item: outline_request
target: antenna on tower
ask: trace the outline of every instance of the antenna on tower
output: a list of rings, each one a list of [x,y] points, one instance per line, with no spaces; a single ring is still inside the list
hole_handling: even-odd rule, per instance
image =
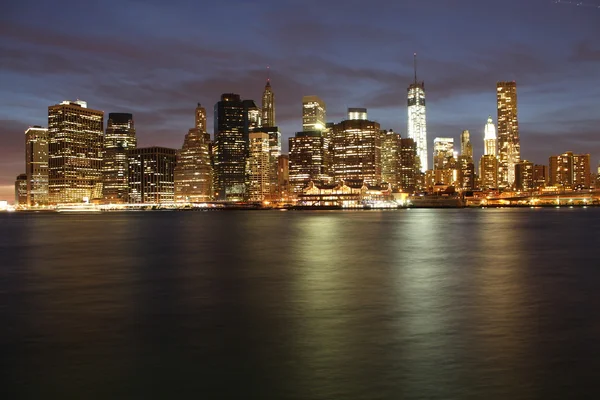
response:
[[[270,66],[267,66],[267,82],[270,82]]]
[[[415,51],[414,56],[414,80],[415,86],[417,83],[417,54]]]

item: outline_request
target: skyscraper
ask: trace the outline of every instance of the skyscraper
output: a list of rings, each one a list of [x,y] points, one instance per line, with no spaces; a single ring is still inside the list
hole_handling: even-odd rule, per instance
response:
[[[420,168],[421,172],[425,172],[428,168],[427,134],[426,123],[426,104],[425,97],[424,82],[417,82],[416,55],[415,53],[415,71],[414,82],[408,88],[408,137],[413,139],[417,146],[417,155],[420,161]]]
[[[250,143],[249,148],[249,182],[248,189],[250,201],[263,201],[271,195],[271,178],[269,137],[268,133],[260,132],[252,132],[249,136]]]
[[[382,177],[382,181],[391,184],[393,189],[397,190],[400,186],[401,158],[401,139],[400,134],[391,130],[387,131],[381,131],[382,140],[381,153]]]
[[[348,119],[334,126],[332,139],[333,151],[333,171],[335,180],[361,180],[368,184],[375,185],[381,183],[381,131],[379,123],[368,120],[366,109],[348,109]]]
[[[16,177],[15,184],[15,206],[25,206],[27,203],[27,174],[20,174]]]
[[[65,101],[57,105],[49,106],[48,111],[49,163],[49,202],[53,204],[75,202],[79,202],[101,197],[102,193],[103,125],[104,112],[87,108],[87,102],[79,101]]]
[[[289,194],[290,187],[289,180],[289,155],[282,155],[278,157],[277,164],[277,187],[278,193],[277,199],[281,199],[284,200],[288,198]]]
[[[479,170],[480,182],[480,188],[484,190],[493,189],[498,188],[498,160],[496,156],[489,154],[491,155],[483,155],[480,160]]]
[[[418,184],[418,176],[420,173],[420,163],[418,163],[417,149],[415,141],[410,138],[402,138],[400,141],[400,170],[399,185],[402,192],[408,193],[412,193],[416,191]]]
[[[433,154],[434,170],[441,169],[445,169],[449,168],[451,163],[454,156],[454,138],[441,138],[439,137],[434,139],[434,147]]]
[[[302,132],[297,132],[294,137],[289,138],[289,180],[290,188],[293,193],[301,193],[310,181],[321,181],[324,177],[323,154],[323,138],[320,131],[306,131]]]
[[[103,180],[103,199],[112,203],[122,203],[128,201],[128,161],[127,150],[136,148],[137,146],[133,116],[128,113],[110,113],[107,122],[106,133],[104,136]]]
[[[562,186],[567,189],[572,189],[589,188],[591,184],[590,154],[575,154],[569,151],[557,156],[551,156],[549,160],[549,184],[552,186]]]
[[[515,176],[514,165],[520,161],[520,144],[518,120],[517,93],[516,82],[497,82],[498,132],[499,176],[499,185],[502,189],[514,185]]]
[[[497,142],[496,129],[491,116],[489,116],[484,130],[484,155],[491,155],[495,157],[497,156]]]
[[[514,185],[516,190],[528,192],[533,190],[535,186],[535,177],[534,164],[526,160],[523,160],[515,165],[515,183]]]
[[[255,128],[252,132],[257,133],[264,133],[268,135],[269,139],[269,180],[270,196],[275,198],[279,197],[277,193],[277,167],[278,159],[281,154],[281,132],[279,132],[278,126],[264,127]]]
[[[326,125],[326,104],[317,96],[303,96],[303,131],[322,131]]]
[[[26,206],[44,205],[48,203],[48,130],[39,126],[29,127],[25,132],[26,149],[25,153],[26,157],[27,197]]]
[[[262,101],[262,126],[267,127],[272,127],[276,126],[275,115],[275,97],[271,87],[270,79],[268,77],[263,94]]]
[[[246,194],[246,163],[248,147],[248,128],[250,124],[246,109],[248,105],[243,103],[238,94],[228,93],[222,95],[220,101],[215,104],[214,113],[214,126],[215,142],[213,147],[214,151],[214,168],[215,198],[222,200],[229,200],[238,201],[243,200]]]
[[[461,134],[461,156],[466,157],[471,160],[469,161],[473,163],[473,149],[472,144],[470,140],[470,134],[468,130],[464,130]]]
[[[129,203],[152,203],[156,204],[174,202],[174,169],[176,161],[176,149],[160,147],[151,147],[149,148],[138,148],[128,150],[129,164]]]
[[[195,111],[196,119],[195,128],[190,129],[186,135],[181,149],[177,153],[176,157],[177,161],[174,171],[174,181],[175,201],[196,202],[205,202],[210,200],[212,196],[212,169],[210,157],[210,136],[206,131],[206,112],[199,102]]]

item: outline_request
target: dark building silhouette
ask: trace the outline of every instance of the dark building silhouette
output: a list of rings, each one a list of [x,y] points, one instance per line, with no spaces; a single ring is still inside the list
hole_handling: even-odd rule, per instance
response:
[[[139,148],[128,150],[129,166],[129,203],[162,203],[174,201],[174,170],[176,162],[176,149],[160,147],[150,147],[148,148]]]
[[[48,202],[48,130],[39,126],[29,127],[25,132],[26,142],[26,149],[25,153],[26,157],[27,193],[27,198],[26,205],[31,206],[46,205]]]
[[[128,113],[110,113],[108,117],[106,132],[104,136],[103,182],[103,198],[106,202],[113,203],[123,203],[128,201],[128,192],[129,188],[128,181],[128,158],[127,151],[137,147],[136,133],[132,114]]]

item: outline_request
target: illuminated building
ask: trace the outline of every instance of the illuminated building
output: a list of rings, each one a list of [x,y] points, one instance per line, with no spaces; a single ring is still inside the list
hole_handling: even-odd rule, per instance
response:
[[[402,192],[408,193],[412,193],[416,191],[419,183],[419,176],[421,173],[420,168],[420,164],[418,161],[416,142],[410,138],[400,138],[400,165],[399,186]]]
[[[514,167],[520,160],[520,144],[518,120],[517,93],[516,82],[498,82],[497,87],[498,131],[499,181],[499,188],[509,188],[514,184],[515,176]]]
[[[27,195],[27,199],[25,203],[27,206],[44,205],[48,203],[48,130],[39,126],[29,127],[25,132],[26,150],[26,165],[27,187],[26,191]]]
[[[401,159],[401,139],[400,134],[391,130],[387,131],[383,130],[381,133],[382,140],[381,159],[382,181],[390,184],[395,191],[400,187]]]
[[[104,134],[103,124],[104,112],[87,108],[87,102],[79,101],[65,101],[59,104],[48,107],[48,127],[49,149],[48,172],[49,202],[53,204],[79,202],[100,198],[102,193],[103,138]]]
[[[538,164],[534,165],[534,188],[537,189],[545,187],[548,182],[548,166],[544,165],[536,165]]]
[[[562,186],[566,189],[572,189],[589,188],[591,184],[590,154],[586,154],[576,155],[571,152],[567,152],[557,156],[551,156],[549,160],[549,186]]]
[[[438,169],[436,170],[427,170],[425,174],[425,184],[429,192],[433,192],[435,186],[443,185],[444,186],[454,186],[457,181],[457,171],[452,169]]]
[[[195,127],[189,130],[185,137],[181,150],[178,151],[176,157],[176,165],[174,169],[174,183],[175,201],[192,202],[205,202],[211,200],[212,196],[212,182],[213,176],[210,155],[210,136],[206,131],[206,110],[198,103],[195,113],[196,118]]]
[[[475,187],[475,169],[473,161],[472,155],[460,155],[457,160],[457,186],[464,190],[473,190]],[[472,148],[470,153],[472,154]]]
[[[275,116],[275,97],[271,87],[270,79],[267,79],[262,99],[262,127],[276,127]]]
[[[454,158],[454,138],[438,138],[440,137],[434,139],[433,146],[434,144],[433,155],[434,170],[441,169],[448,169],[452,163],[452,159]]]
[[[302,132],[297,132],[294,137],[289,138],[289,174],[290,190],[295,194],[301,193],[310,181],[319,181],[324,179],[323,152],[323,138],[320,131],[306,131]]]
[[[15,206],[23,206],[27,205],[27,174],[20,174],[16,177],[15,184]]]
[[[499,172],[498,164],[498,160],[496,156],[490,154],[488,155],[483,155],[480,160],[479,171],[480,183],[479,187],[483,190],[496,189],[498,188],[498,170]]]
[[[269,180],[270,196],[277,198],[277,165],[278,159],[281,154],[281,133],[277,126],[255,128],[252,132],[257,133],[264,133],[268,135],[269,141],[269,160],[268,164],[269,168]]]
[[[322,131],[326,125],[326,104],[317,96],[303,96],[303,131]]]
[[[242,102],[244,110],[244,136],[247,141],[251,131],[262,126],[262,115],[261,111],[253,100],[243,100]]]
[[[103,199],[111,203],[124,203],[128,201],[128,161],[127,150],[136,148],[137,146],[133,116],[128,113],[110,113],[108,117],[106,132],[104,136],[103,182]]]
[[[258,109],[254,109],[253,102],[243,102],[237,94],[228,93],[221,96],[221,100],[216,103],[214,110],[214,128],[215,140],[213,148],[214,154],[214,184],[215,198],[221,200],[242,201],[246,195],[246,166],[248,146],[248,135],[250,127],[258,127],[257,114]]]
[[[277,162],[277,179],[278,199],[287,199],[289,195],[290,188],[289,175],[289,155],[279,155]]]
[[[497,142],[496,129],[491,116],[489,116],[484,130],[484,155],[490,155],[497,156]]]
[[[324,174],[331,178],[332,181],[334,175],[333,168],[333,139],[335,123],[326,123],[325,129],[322,132],[324,144],[323,162],[324,168]]]
[[[533,163],[526,160],[523,160],[515,165],[515,183],[514,185],[516,190],[528,192],[533,190],[535,186],[535,178],[534,167]]]
[[[381,183],[381,141],[380,124],[366,119],[366,109],[361,109],[357,113],[356,109],[348,109],[348,119],[334,126],[332,139],[333,153],[333,171],[335,180],[361,180],[370,185],[376,185]]]
[[[249,167],[249,181],[248,188],[250,201],[263,201],[271,195],[271,178],[270,157],[269,134],[262,132],[252,132],[249,136],[250,145],[249,146],[249,157],[248,161]]]
[[[417,82],[416,61],[416,53],[415,55],[415,75],[414,83],[408,87],[408,137],[414,140],[417,146],[417,154],[419,158],[421,172],[425,172],[428,168],[427,132],[426,125],[426,102],[425,97],[424,82]]]
[[[138,148],[128,150],[129,164],[129,203],[151,203],[156,204],[174,201],[174,169],[176,161],[176,149],[160,147],[151,147],[147,148]]]
[[[470,134],[468,130],[464,130],[461,134],[461,156],[468,157],[468,158],[472,164],[473,161],[473,149],[472,144],[470,140]]]

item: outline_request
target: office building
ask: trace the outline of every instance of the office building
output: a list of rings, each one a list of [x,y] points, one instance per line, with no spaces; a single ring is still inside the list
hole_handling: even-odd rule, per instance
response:
[[[302,115],[303,121],[303,131],[322,131],[326,125],[326,106],[324,101],[317,96],[304,96],[302,101],[303,105]]]
[[[382,141],[381,159],[382,181],[391,185],[393,190],[398,190],[400,186],[401,160],[401,139],[400,134],[395,132],[392,130],[387,131],[383,130],[381,133]]]
[[[270,164],[270,155],[269,134],[262,132],[252,132],[249,136],[250,143],[248,175],[249,177],[248,189],[250,201],[262,201],[271,197],[271,176],[272,170]]]
[[[417,146],[417,154],[421,172],[425,172],[428,168],[427,132],[426,123],[426,102],[425,97],[424,82],[417,81],[416,57],[415,53],[415,71],[414,82],[408,88],[408,137],[414,140]]]
[[[160,147],[150,147],[148,148],[138,148],[128,150],[129,164],[129,203],[135,203],[152,204],[169,203],[174,201],[174,170],[176,162],[176,155],[177,151],[175,149]]]
[[[104,112],[88,108],[85,101],[65,101],[59,104],[48,107],[48,128],[49,150],[48,170],[49,202],[53,204],[82,202],[100,198],[102,194],[103,141],[104,131],[103,126]]]
[[[484,130],[484,155],[488,155],[497,156],[497,142],[496,129],[491,116],[489,116],[486,124]]]
[[[500,188],[509,188],[514,184],[515,176],[514,166],[520,161],[520,143],[518,119],[517,92],[516,82],[497,82],[498,136],[499,176],[499,184]]]
[[[470,155],[462,155],[458,156],[456,164],[457,172],[457,176],[456,183],[457,188],[464,190],[473,190],[475,187],[475,169],[472,156],[472,147],[471,150]],[[468,150],[466,154],[469,154]]]
[[[175,201],[182,202],[205,202],[212,199],[212,187],[213,177],[210,153],[210,136],[206,131],[206,112],[199,102],[195,111],[196,120],[195,123],[195,128],[190,129],[185,136],[182,148],[176,153],[176,165],[174,169],[174,185]]]
[[[248,147],[248,128],[257,123],[255,118],[256,110],[252,110],[252,116],[248,116],[248,107],[252,107],[251,103],[242,101],[237,94],[229,93],[221,95],[221,100],[214,106],[214,133],[215,137],[213,149],[214,153],[213,159],[214,165],[214,195],[216,199],[221,200],[240,201],[246,198],[246,166]]]
[[[487,155],[483,155],[480,160],[479,170],[480,188],[483,190],[498,189],[498,170],[499,172],[498,164],[498,160],[496,156],[489,154]]]
[[[433,146],[434,144],[433,155],[434,170],[441,169],[446,169],[450,168],[453,163],[454,153],[454,138],[438,138],[440,137],[434,139]]]
[[[360,180],[369,185],[377,185],[381,183],[381,135],[380,124],[367,119],[366,108],[358,112],[354,109],[348,109],[348,119],[334,126],[332,139],[333,151],[333,171],[335,180]]]
[[[32,206],[37,206],[46,205],[48,201],[48,130],[39,126],[29,127],[25,132],[25,136],[26,148],[25,152],[26,160],[26,194],[27,198],[23,205]]]
[[[515,184],[514,186],[516,190],[521,191],[528,192],[534,190],[535,186],[535,175],[534,164],[526,160],[523,160],[515,165]]]
[[[282,146],[281,141],[281,133],[277,126],[266,127],[264,126],[259,128],[255,128],[252,132],[257,133],[264,133],[268,135],[269,141],[269,160],[268,164],[269,170],[269,187],[271,192],[269,196],[274,198],[278,198],[277,191],[277,168],[278,159],[281,154],[281,150]]]
[[[323,138],[320,131],[305,131],[301,132],[297,132],[294,137],[289,138],[289,180],[291,192],[295,194],[301,193],[303,189],[307,186],[310,181],[319,182],[325,179],[323,161]]]
[[[534,165],[534,189],[539,189],[545,187],[548,182],[548,166],[544,165],[536,165],[538,164]]]
[[[472,164],[473,161],[473,148],[472,144],[470,140],[470,134],[468,130],[464,130],[461,134],[461,156],[468,157],[468,158]]]
[[[417,146],[414,140],[410,138],[400,138],[400,164],[399,187],[400,190],[405,193],[413,193],[418,189],[420,181],[419,177],[421,173],[420,168],[420,162],[418,161]]]
[[[20,174],[16,177],[15,184],[15,206],[22,206],[22,207],[27,205],[27,174]]]
[[[128,113],[110,113],[108,117],[106,132],[104,136],[103,180],[103,198],[106,202],[113,203],[124,203],[128,201],[128,191],[129,187],[128,180],[128,161],[127,150],[136,148],[137,144],[136,133],[132,114]]]
[[[287,200],[289,196],[290,191],[289,172],[289,155],[279,155],[277,162],[277,187],[278,193],[277,200]]]
[[[567,152],[557,156],[551,156],[549,160],[549,186],[561,186],[566,189],[576,189],[589,188],[591,184],[590,154],[582,154],[578,155],[571,152]]]

